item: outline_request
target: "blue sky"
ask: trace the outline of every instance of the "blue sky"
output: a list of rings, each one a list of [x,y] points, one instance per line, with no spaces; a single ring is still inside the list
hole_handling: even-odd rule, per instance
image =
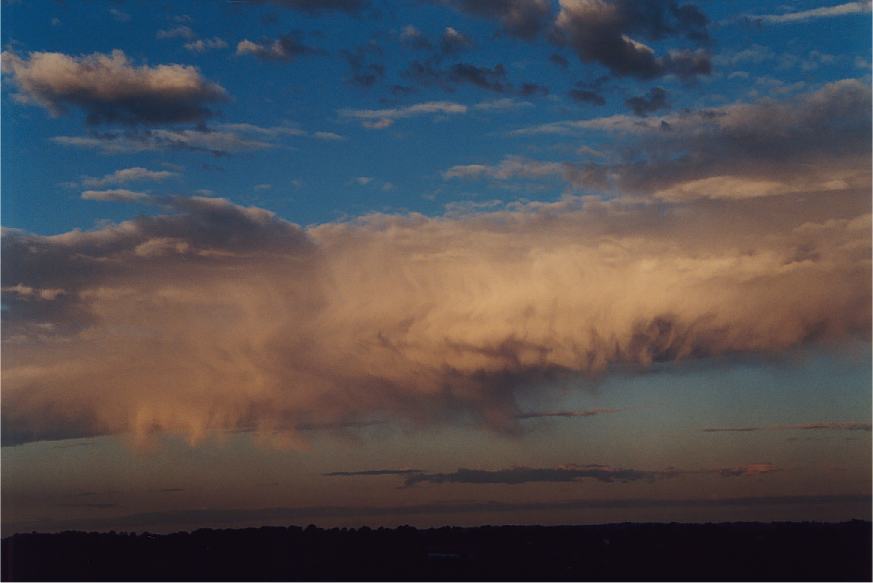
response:
[[[870,2],[636,2],[632,0],[462,0],[395,2],[376,0],[271,0],[244,2],[66,2],[22,0],[3,4],[2,176],[3,276],[3,529],[173,528],[300,520],[346,525],[655,520],[839,520],[870,515]],[[472,505],[455,513],[434,506],[462,503]]]

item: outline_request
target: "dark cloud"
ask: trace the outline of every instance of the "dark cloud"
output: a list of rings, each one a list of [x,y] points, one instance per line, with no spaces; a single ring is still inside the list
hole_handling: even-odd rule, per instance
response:
[[[605,98],[598,92],[591,90],[577,88],[573,88],[567,93],[571,98],[578,102],[583,102],[598,106],[603,106],[606,102]]]
[[[632,110],[635,115],[643,117],[653,112],[670,109],[670,105],[667,91],[660,87],[654,87],[643,95],[631,97],[625,101],[626,106]]]
[[[607,191],[631,192],[675,202],[693,199],[714,199],[768,197],[803,191],[837,193],[870,187],[871,95],[868,83],[847,79],[826,85],[815,91],[782,100],[767,99],[700,110],[682,110],[655,118],[617,115],[594,119],[552,123],[515,132],[581,136],[594,132],[605,132],[624,136],[624,152],[615,152],[616,161],[610,164],[580,163],[567,175],[576,185]],[[814,258],[816,250],[808,246],[795,251],[795,260]]]
[[[557,53],[552,53],[549,58],[549,61],[563,69],[567,69],[569,65],[569,61],[561,55]]]
[[[228,100],[228,95],[222,87],[205,79],[195,67],[179,65],[134,66],[122,51],[116,50],[108,54],[96,53],[79,57],[53,52],[34,52],[24,57],[8,51],[2,53],[3,73],[9,75],[17,90],[16,100],[42,106],[53,115],[61,115],[72,107],[84,110],[89,124],[107,123],[148,124],[190,122],[202,122],[215,113],[208,106]]]
[[[634,0],[614,0],[610,2],[590,2],[583,0],[560,0],[561,8],[555,24],[554,37],[557,42],[572,47],[583,62],[598,62],[617,76],[630,76],[649,80],[672,72],[685,79],[709,72],[709,58],[706,52],[676,51],[660,56],[650,47],[633,37],[656,41],[672,37],[684,37],[696,43],[704,43],[707,39],[707,18],[696,6],[689,4],[681,5],[671,0],[656,0],[648,2],[638,2]]]
[[[301,56],[312,54],[320,54],[319,50],[308,46],[304,44],[299,34],[286,34],[274,40],[264,40],[256,42],[245,39],[238,43],[236,49],[236,55],[249,55],[257,57],[263,60],[290,61]]]
[[[383,51],[375,42],[371,42],[351,50],[343,50],[341,54],[348,64],[351,72],[349,80],[352,84],[368,88],[373,86],[381,80],[385,75],[385,68],[383,64],[372,61],[381,57]]]
[[[462,33],[451,27],[446,27],[440,39],[440,49],[442,53],[448,55],[473,47],[473,41],[468,37]]]
[[[790,431],[794,430],[807,431],[871,431],[871,423],[863,422],[817,422],[815,423],[809,423],[767,426],[735,427],[724,427],[706,428],[701,431],[711,433],[732,432],[778,431]]]
[[[589,479],[605,482],[653,481],[656,479],[677,476],[676,471],[670,470],[660,472],[618,468],[596,465],[561,467],[559,468],[534,468],[520,467],[498,470],[486,470],[462,468],[450,473],[418,473],[408,476],[405,480],[405,486],[412,486],[421,483],[511,484],[518,484],[534,482],[572,482]]]
[[[523,83],[517,86],[509,80],[506,67],[499,63],[491,67],[484,67],[468,63],[459,62],[443,67],[438,59],[429,59],[422,61],[413,61],[404,72],[404,76],[425,85],[436,85],[447,91],[454,91],[457,86],[467,84],[489,91],[502,94],[514,94],[526,97],[548,94],[548,88],[534,83]]]
[[[556,417],[563,418],[589,417],[599,415],[617,413],[624,409],[606,408],[595,409],[574,411],[556,411],[536,412],[520,413],[515,417],[519,419],[550,418]]]

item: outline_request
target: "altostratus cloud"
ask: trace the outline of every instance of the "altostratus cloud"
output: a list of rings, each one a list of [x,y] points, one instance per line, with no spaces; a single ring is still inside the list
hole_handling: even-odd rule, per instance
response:
[[[819,422],[796,424],[765,426],[723,427],[718,427],[706,428],[701,431],[706,432],[713,433],[726,432],[744,432],[767,431],[789,431],[793,430],[812,431],[871,431],[871,424],[864,422],[844,422],[840,421],[836,422]]]
[[[694,470],[684,470],[676,468],[669,468],[662,470],[648,470],[614,467],[597,464],[578,465],[572,464],[564,466],[547,468],[535,468],[520,466],[498,470],[461,468],[453,472],[441,473],[430,473],[419,470],[374,470],[329,472],[323,475],[330,477],[388,476],[404,476],[404,485],[408,487],[423,483],[444,484],[448,483],[513,485],[536,482],[577,482],[585,480],[593,480],[608,483],[624,483],[642,481],[650,482],[661,479],[695,475],[715,475],[723,478],[740,477],[751,477],[778,471],[777,467],[770,463],[753,463],[742,466],[726,468]]]
[[[780,14],[769,14],[750,16],[745,18],[755,22],[761,22],[771,24],[781,24],[803,22],[815,19],[866,13],[871,12],[871,4],[870,0],[859,0],[857,1],[834,5],[820,7],[799,11]]]
[[[31,293],[4,292],[3,443],[127,432],[142,439],[156,431],[182,433],[195,442],[213,431],[251,430],[261,435],[299,440],[298,427],[387,420],[411,424],[443,423],[462,418],[496,430],[518,431],[522,422],[516,395],[573,374],[606,375],[612,366],[784,351],[808,342],[838,342],[870,338],[870,225],[869,190],[835,193],[826,202],[802,195],[667,206],[571,197],[552,203],[517,204],[485,213],[436,217],[375,215],[303,229],[267,211],[203,196],[154,199],[164,212],[92,230],[43,236],[12,230],[2,234],[4,286]]]
[[[115,50],[108,54],[96,53],[78,57],[56,52],[33,52],[23,57],[9,50],[2,53],[3,73],[8,73],[18,91],[15,96],[20,102],[41,105],[53,115],[60,115],[72,107],[84,110],[90,123],[118,122],[130,124],[149,123],[201,122],[215,113],[209,108],[212,104],[228,100],[228,96],[223,87],[204,78],[195,67],[173,64],[152,66],[132,64],[122,50]]]

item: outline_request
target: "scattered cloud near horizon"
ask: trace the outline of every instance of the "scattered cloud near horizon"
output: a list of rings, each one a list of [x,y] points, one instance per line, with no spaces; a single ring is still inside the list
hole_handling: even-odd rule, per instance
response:
[[[871,423],[865,422],[821,422],[797,424],[762,426],[734,427],[719,427],[705,428],[700,431],[712,433],[725,432],[744,432],[767,431],[789,431],[793,430],[808,431],[825,431],[829,430],[840,431],[871,431]]]

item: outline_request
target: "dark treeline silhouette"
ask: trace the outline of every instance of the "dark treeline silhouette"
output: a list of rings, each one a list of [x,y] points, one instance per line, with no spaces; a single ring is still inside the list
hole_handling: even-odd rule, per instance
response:
[[[17,534],[2,540],[2,580],[19,580],[485,580],[813,580],[826,581],[871,580],[871,522],[853,521],[845,523],[620,524],[591,526],[515,526],[418,529],[406,526],[397,528],[323,529],[315,527],[272,527],[224,530],[204,529],[167,535],[66,532],[55,534]]]

